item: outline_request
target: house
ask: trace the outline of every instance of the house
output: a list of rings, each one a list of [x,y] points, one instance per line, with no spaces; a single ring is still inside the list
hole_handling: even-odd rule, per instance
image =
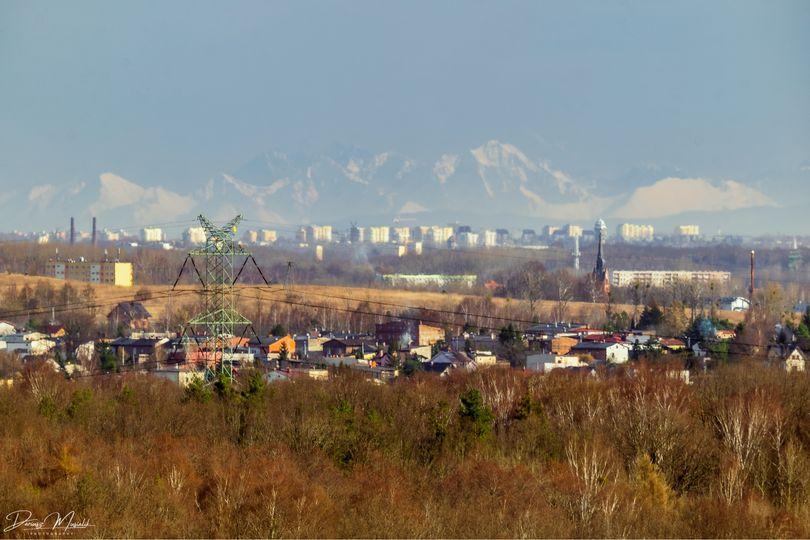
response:
[[[123,364],[143,364],[158,360],[158,356],[168,350],[169,338],[119,338],[114,340],[109,343],[119,361]]]
[[[660,338],[659,341],[660,346],[666,351],[672,352],[676,352],[681,351],[686,349],[686,343],[680,339],[674,338]]]
[[[17,331],[14,325],[8,322],[2,321],[0,324],[0,336],[6,336],[17,333]]]
[[[743,297],[735,296],[733,297],[724,297],[719,299],[718,304],[718,308],[721,310],[738,312],[747,311],[750,307],[750,301]]]
[[[497,365],[497,359],[496,355],[491,352],[493,351],[481,350],[476,350],[472,352],[472,358],[478,368],[491,367]]]
[[[289,356],[296,352],[296,341],[289,334],[271,342],[267,347],[267,353],[269,357],[273,355],[278,356],[285,347]]]
[[[591,356],[596,360],[611,363],[618,364],[627,362],[629,358],[629,351],[627,346],[622,343],[584,341],[571,348],[570,354],[582,355],[587,354]]]
[[[736,330],[718,329],[715,332],[715,339],[722,341],[727,341],[732,340],[736,338]]]
[[[544,373],[548,373],[554,369],[587,367],[588,364],[584,362],[577,356],[568,356],[553,354],[544,353],[540,354],[532,354],[527,356],[526,363],[527,370]]]
[[[468,371],[474,371],[477,367],[474,360],[465,354],[460,352],[452,351],[440,351],[427,362],[422,365],[426,371],[437,373],[442,377],[446,376],[451,372],[458,369]]]
[[[377,349],[376,344],[371,340],[356,338],[348,338],[340,339],[334,338],[322,343],[323,353],[324,357],[347,356],[352,356],[358,354],[363,356],[376,354]]]
[[[128,333],[134,331],[143,331],[149,329],[151,315],[141,302],[132,301],[134,302],[120,302],[113,308],[107,316],[109,331],[109,335],[115,335],[122,331]]]
[[[297,335],[294,338],[296,346],[295,350],[299,358],[304,359],[308,358],[310,356],[323,356],[323,344],[331,339],[331,337],[325,337],[318,334],[313,335],[308,333],[307,334]]]
[[[789,372],[794,371],[801,372],[805,372],[806,357],[802,350],[794,345],[784,357],[784,362],[783,366],[785,370]]]
[[[445,339],[445,333],[443,328],[435,326],[428,325],[421,322],[413,323],[407,321],[395,320],[384,323],[375,325],[375,334],[377,341],[388,345],[398,342],[400,347],[407,347],[413,344],[420,346],[430,346]]]
[[[47,354],[55,348],[56,342],[45,337],[48,337],[40,334],[13,334],[0,337],[0,348],[10,353],[15,353],[23,357],[32,356],[39,356]]]
[[[60,338],[64,337],[67,333],[65,326],[61,324],[49,324],[40,328],[41,333],[53,338]]]

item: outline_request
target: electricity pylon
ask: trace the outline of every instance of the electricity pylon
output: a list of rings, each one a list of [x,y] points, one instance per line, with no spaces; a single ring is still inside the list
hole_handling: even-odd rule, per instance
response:
[[[251,253],[236,242],[235,238],[242,216],[238,215],[220,228],[203,216],[199,214],[198,219],[207,236],[203,247],[189,251],[173,287],[177,285],[188,262],[190,261],[203,287],[203,311],[188,321],[182,332],[186,348],[194,341],[200,355],[206,362],[206,379],[210,380],[221,374],[233,380],[233,368],[234,350],[249,328],[254,332],[251,321],[237,311],[234,286],[248,260],[252,261],[262,278],[267,282]],[[244,256],[244,260],[238,272],[234,272],[235,262]],[[195,259],[204,259],[203,274],[199,271]]]

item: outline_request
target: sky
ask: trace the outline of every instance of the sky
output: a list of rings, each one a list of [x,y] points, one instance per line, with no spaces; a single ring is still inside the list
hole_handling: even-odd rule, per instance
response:
[[[588,183],[613,189],[638,167],[676,168],[695,178],[732,179],[770,194],[781,204],[789,204],[795,191],[804,188],[810,163],[810,1],[794,1],[565,2],[389,1],[232,1],[46,2],[5,0],[0,3],[0,186],[6,190],[35,185],[93,181],[110,170],[147,186],[166,186],[177,192],[237,167],[270,148],[299,149],[341,142],[380,151],[391,148],[418,156],[473,148],[491,139],[513,142]]]

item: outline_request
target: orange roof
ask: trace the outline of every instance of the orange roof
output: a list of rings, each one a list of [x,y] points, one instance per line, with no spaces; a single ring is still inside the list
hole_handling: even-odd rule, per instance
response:
[[[279,339],[272,343],[268,347],[268,353],[280,353],[281,351],[282,345],[286,345],[287,353],[295,353],[295,341],[289,334]]]

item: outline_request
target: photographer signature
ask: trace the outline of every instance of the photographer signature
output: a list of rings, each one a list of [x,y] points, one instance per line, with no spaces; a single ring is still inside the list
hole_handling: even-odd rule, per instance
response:
[[[86,520],[80,521],[76,520],[75,511],[70,511],[63,515],[58,512],[53,512],[47,515],[42,519],[34,518],[32,512],[28,510],[16,510],[6,515],[5,520],[12,523],[6,526],[2,531],[5,533],[18,529],[25,531],[55,531],[66,532],[85,529],[93,526]]]

